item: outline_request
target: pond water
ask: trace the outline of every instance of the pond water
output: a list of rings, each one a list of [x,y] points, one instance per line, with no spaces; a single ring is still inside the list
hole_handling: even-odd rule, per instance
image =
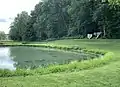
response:
[[[67,63],[74,60],[79,60],[86,59],[91,57],[92,58],[96,56],[94,55],[87,54],[81,53],[75,53],[71,52],[59,51],[52,49],[44,48],[46,49],[35,47],[1,47],[0,50],[0,69],[4,69],[15,70],[17,68],[31,68],[43,66],[51,64],[62,64]]]

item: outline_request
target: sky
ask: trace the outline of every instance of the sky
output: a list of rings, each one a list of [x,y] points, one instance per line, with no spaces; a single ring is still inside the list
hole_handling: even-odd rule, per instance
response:
[[[31,10],[33,10],[35,5],[41,1],[39,0],[1,0],[0,3],[0,31],[4,31],[7,35],[8,34],[10,29],[9,28],[12,21],[13,21],[17,14],[22,12],[23,11],[27,11],[30,15]]]

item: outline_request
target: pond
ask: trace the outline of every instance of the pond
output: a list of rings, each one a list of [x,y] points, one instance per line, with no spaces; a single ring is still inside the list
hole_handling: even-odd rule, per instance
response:
[[[95,57],[96,55],[87,54],[83,53],[76,53],[70,52],[66,51],[68,52],[52,49],[47,48],[31,47],[1,47],[0,50],[0,69],[4,69],[15,70],[17,68],[32,68],[36,67],[45,66],[51,64],[62,64],[69,63],[71,61],[77,60],[81,60]]]

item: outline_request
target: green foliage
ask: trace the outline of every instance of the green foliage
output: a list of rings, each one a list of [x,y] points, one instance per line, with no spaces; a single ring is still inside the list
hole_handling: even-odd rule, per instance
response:
[[[0,70],[0,77],[7,77],[20,76],[24,76],[24,77],[29,75],[33,75],[33,74],[30,70],[18,69],[16,71],[4,70]]]
[[[6,40],[7,37],[4,31],[0,31],[0,40]]]
[[[115,4],[119,5],[120,4],[120,0],[108,0],[110,3],[114,5],[114,4],[117,5]]]
[[[10,33],[10,37],[12,40],[21,41],[25,41],[27,37],[26,36],[26,32],[27,34],[28,36],[28,32],[25,31],[27,31],[27,24],[30,18],[27,12],[23,11],[22,13],[17,15],[17,17],[13,20],[15,21],[11,24],[10,28],[11,28],[9,35]]]
[[[10,36],[12,40],[25,41],[38,41],[55,38],[58,39],[62,38],[63,37],[71,37],[82,36],[83,38],[87,36],[88,33],[92,34],[95,32],[102,32],[102,37],[105,38],[120,38],[120,34],[119,36],[120,30],[119,31],[120,24],[119,18],[120,20],[120,11],[119,0],[42,0],[44,1],[40,2],[36,5],[34,10],[32,11],[31,12],[30,16],[25,12],[20,13],[22,14],[18,14],[14,21],[11,25]]]

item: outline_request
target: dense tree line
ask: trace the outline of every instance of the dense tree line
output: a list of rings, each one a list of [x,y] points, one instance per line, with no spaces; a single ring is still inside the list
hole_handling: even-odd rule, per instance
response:
[[[9,35],[10,33],[10,37],[12,40],[25,41],[37,41],[56,38],[56,39],[64,37],[74,37],[78,36],[82,38],[86,37],[87,34],[92,34],[95,32],[102,32],[102,37],[105,38],[120,38],[120,15],[120,11],[119,0],[43,0],[43,1],[38,3],[35,7],[35,8],[31,13],[29,16],[28,13],[24,11],[21,13],[17,15],[10,27],[11,29]]]

